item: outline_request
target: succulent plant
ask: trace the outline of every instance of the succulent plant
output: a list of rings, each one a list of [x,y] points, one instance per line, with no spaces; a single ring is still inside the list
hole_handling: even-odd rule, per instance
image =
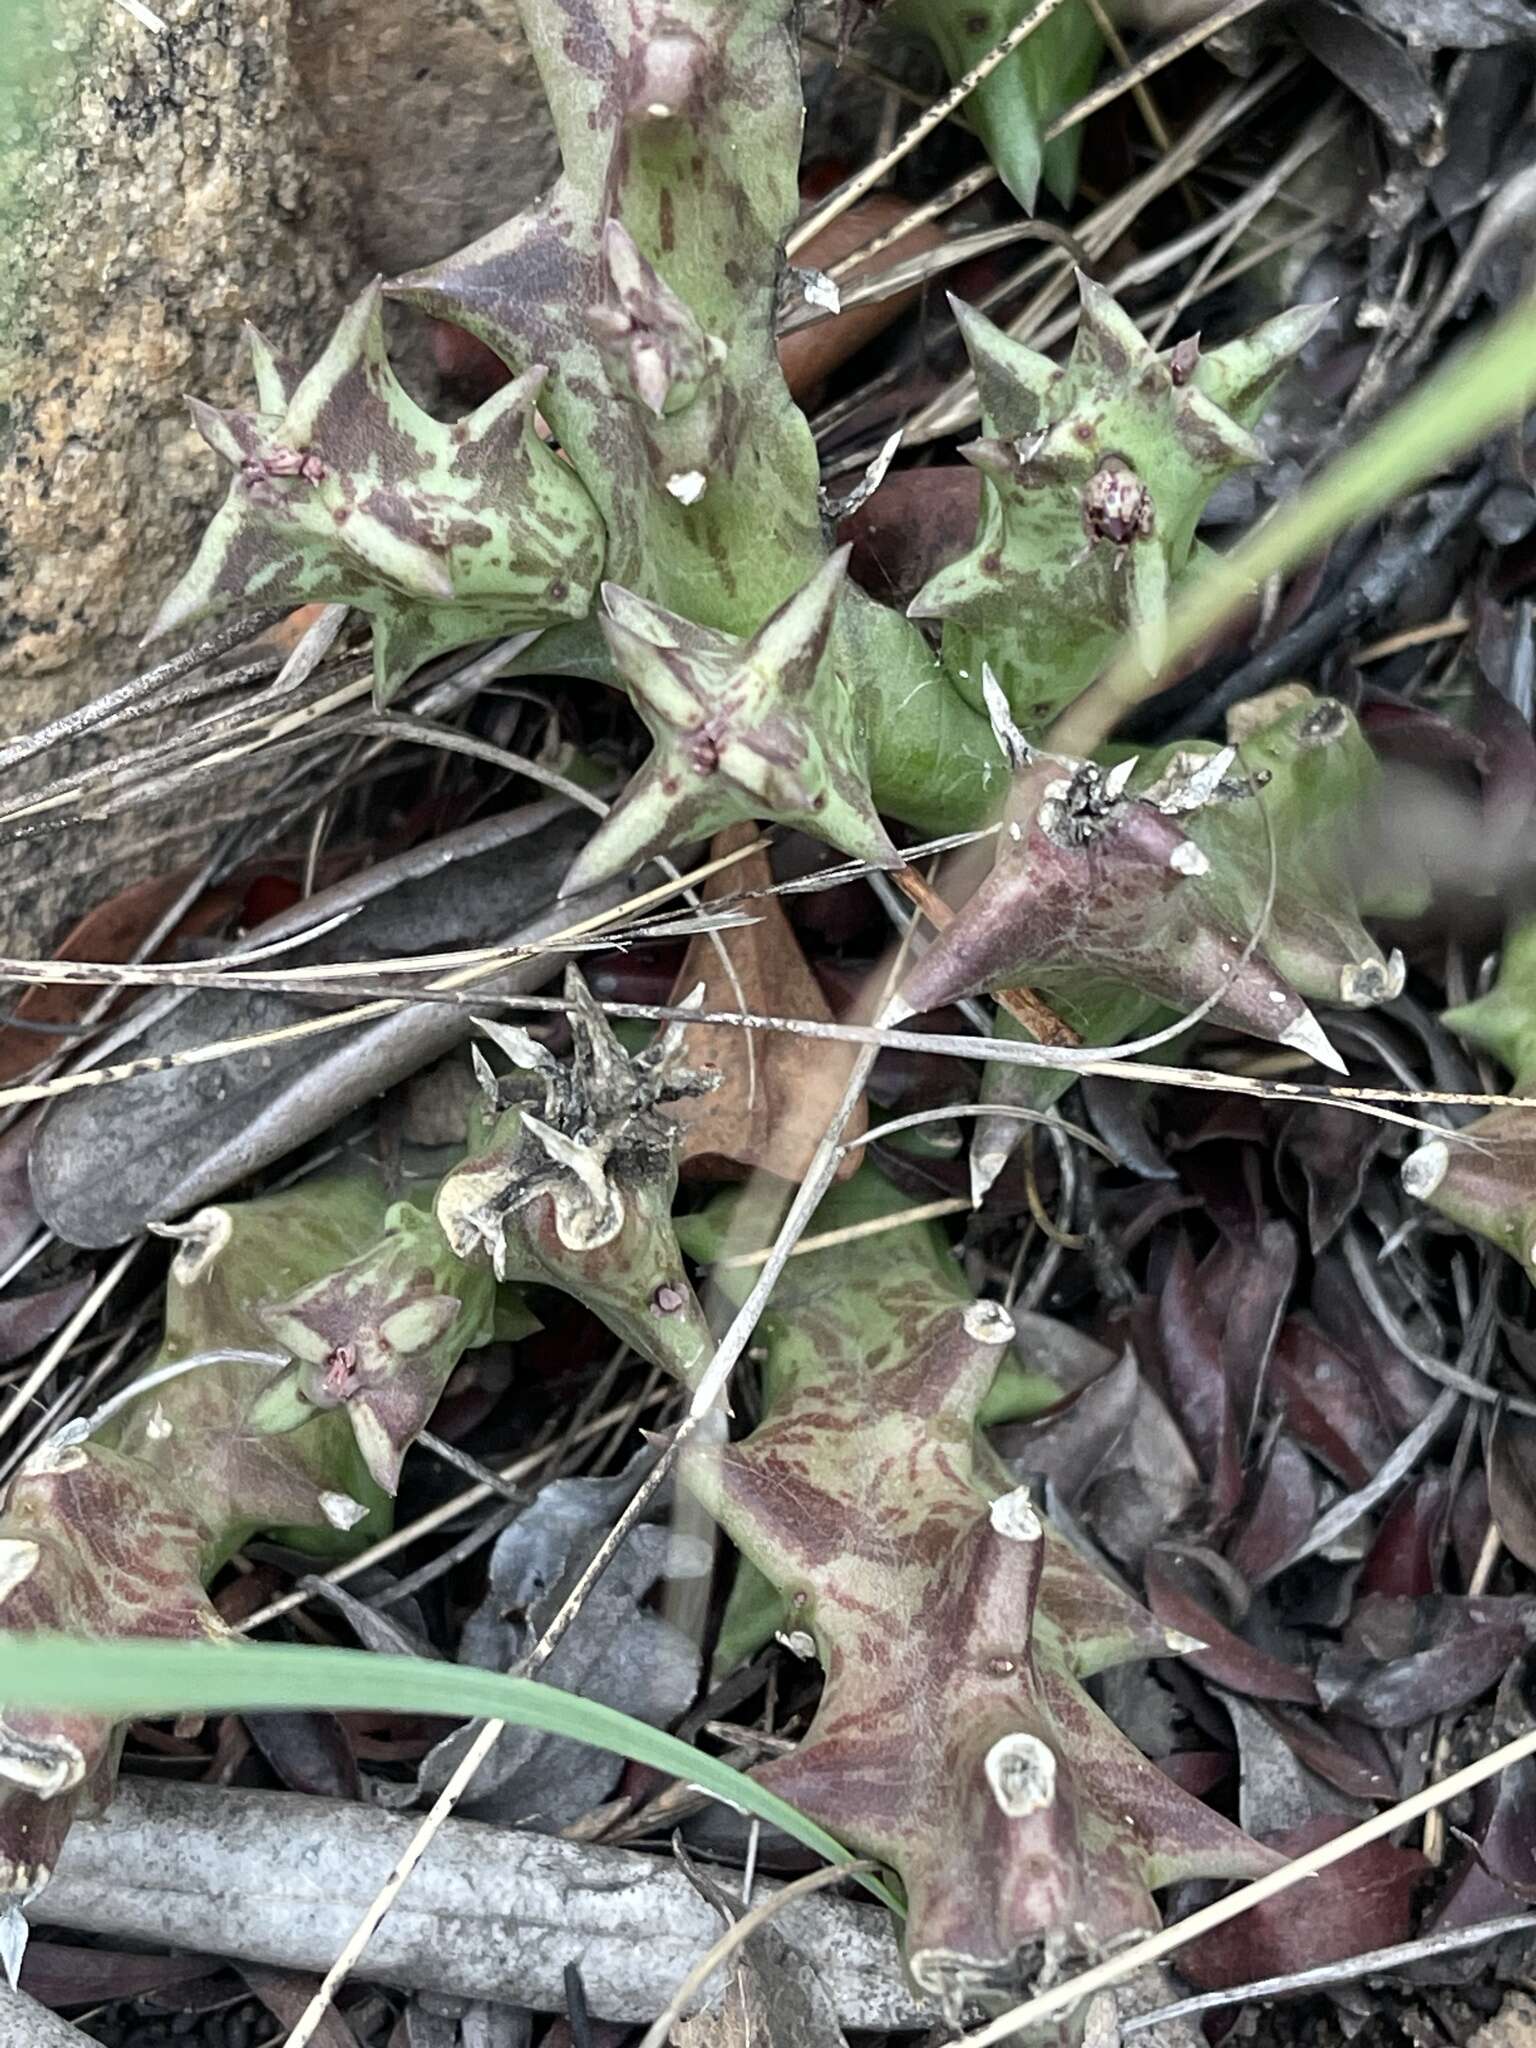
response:
[[[984,474],[981,514],[973,549],[933,575],[909,607],[910,616],[944,620],[944,665],[970,703],[982,705],[984,671],[991,669],[1024,735],[1035,738],[1093,679],[1118,641],[1130,634],[1150,671],[1159,665],[1170,593],[1193,559],[1198,518],[1218,482],[1262,458],[1251,432],[1271,389],[1327,313],[1325,307],[1302,307],[1213,352],[1187,340],[1158,355],[1102,286],[1080,276],[1081,311],[1072,351],[1064,367],[1020,344],[975,310],[953,302],[976,379],[985,433],[961,451]]]
[[[87,1637],[231,1638],[203,1588],[251,1535],[269,1531],[312,1553],[344,1554],[383,1532],[404,1449],[424,1425],[460,1355],[490,1338],[498,1323],[495,1282],[457,1261],[428,1212],[407,1201],[391,1202],[379,1182],[358,1175],[313,1180],[290,1192],[201,1211],[183,1226],[169,1276],[163,1342],[143,1379],[88,1420],[71,1423],[26,1459],[7,1487],[0,1522],[0,1629],[67,1630]],[[122,1733],[109,1721],[87,1715],[8,1710],[0,1718],[0,1918],[45,1885],[74,1812],[110,1798]],[[505,1335],[532,1326],[515,1305]]]
[[[906,1957],[914,1980],[958,2018],[966,2007],[1012,1989],[1048,1958],[1056,1963],[1157,1923],[1151,1891],[1182,1876],[1257,1876],[1274,1859],[1145,1760],[1091,1701],[1081,1681],[1114,1665],[1188,1648],[1070,1549],[1008,1478],[976,1429],[978,1413],[1010,1355],[1014,1325],[998,1304],[973,1299],[939,1239],[919,1224],[799,1256],[781,1280],[760,1330],[764,1348],[761,1422],[744,1441],[694,1455],[687,1479],[782,1602],[781,1640],[825,1670],[821,1700],[803,1743],[757,1775],[845,1840],[896,1870],[907,1892]],[[911,1206],[870,1167],[823,1202],[812,1227],[833,1230]],[[704,1255],[732,1243],[752,1205],[726,1195],[685,1226],[689,1248]]]
[[[1371,841],[1383,774],[1353,714],[1341,702],[1292,689],[1246,707],[1241,744],[1225,753],[1221,776],[1210,783],[1210,766],[1221,751],[1208,743],[1180,746],[1138,762],[1130,787],[1155,800],[1165,790],[1174,797],[1204,770],[1202,801],[1187,814],[1187,833],[1208,859],[1205,891],[1242,933],[1259,932],[1268,959],[1306,999],[1365,1008],[1402,992],[1406,970],[1400,951],[1387,957],[1362,924],[1363,903],[1382,867]],[[1423,908],[1423,894],[1406,875],[1392,895],[1367,906],[1403,916]]]
[[[1375,1002],[1400,987],[1401,965],[1370,938],[1355,856],[1376,769],[1350,713],[1328,702],[1279,707],[1234,756],[1199,744],[1138,760],[1064,761],[1033,746],[1129,633],[1151,669],[1211,491],[1262,453],[1252,428],[1321,314],[1302,307],[1212,351],[1189,339],[1160,354],[1099,285],[1083,279],[1077,337],[1061,367],[957,304],[983,415],[979,532],[900,615],[860,591],[824,529],[816,447],[775,355],[776,309],[811,281],[783,268],[798,201],[799,55],[789,0],[521,0],[562,152],[562,177],[541,204],[471,247],[387,289],[488,343],[511,381],[458,424],[435,422],[402,390],[386,360],[378,286],[357,300],[317,365],[300,377],[255,336],[256,408],[193,415],[239,474],[158,629],[240,603],[345,602],[369,615],[381,700],[442,653],[521,630],[537,633],[506,670],[572,676],[628,693],[652,750],[568,877],[576,890],[748,820],[778,821],[872,865],[899,861],[895,834],[999,826],[994,869],[906,976],[910,1011],[1021,982],[1036,989],[1091,1043],[1202,1007],[1218,1023],[1338,1065],[1309,1001]],[[1142,1759],[1082,1689],[1093,1672],[1183,1647],[1060,1539],[988,1452],[978,1419],[1048,1394],[1014,1357],[1007,1315],[971,1298],[941,1234],[909,1224],[791,1261],[764,1321],[764,1409],[751,1436],[699,1455],[690,1475],[743,1554],[724,1652],[772,1625],[826,1671],[810,1736],[763,1774],[906,1886],[913,1976],[954,2010],[1156,1920],[1151,1892],[1177,1876],[1254,1874],[1267,1855]],[[674,1224],[678,1135],[667,1105],[700,1091],[674,1030],[631,1057],[572,969],[570,1063],[509,1025],[483,1027],[513,1071],[479,1065],[487,1106],[429,1212],[348,1183],[203,1213],[175,1261],[162,1362],[230,1346],[285,1354],[287,1365],[208,1363],[147,1388],[78,1440],[56,1441],[15,1480],[0,1531],[0,1624],[122,1634],[218,1632],[203,1585],[246,1533],[276,1526],[332,1548],[370,1529],[459,1352],[492,1331],[502,1282],[557,1286],[686,1385],[699,1377],[711,1340],[682,1250],[709,1258],[755,1214],[749,1197]],[[1084,0],[1069,0],[969,98],[970,116],[1016,198],[1070,185],[1074,150],[1042,139],[1097,61],[1097,31]],[[113,1730],[52,1716],[0,1723],[0,1896],[24,1897],[51,1864],[73,1800],[111,1780]],[[930,33],[957,74],[1025,16],[1024,0],[894,0],[888,19]],[[883,1216],[902,1201],[867,1168],[822,1205],[818,1229]],[[996,1067],[998,1101],[1053,1101],[1065,1073]],[[982,1188],[1007,1152],[1003,1126],[980,1125],[972,1170]]]
[[[1021,982],[1048,986],[1053,969],[1110,976],[1162,1001],[1188,1008],[1210,998],[1215,1020],[1301,1050],[1331,1066],[1342,1066],[1304,1002],[1259,951],[1245,958],[1244,934],[1232,930],[1233,916],[1208,890],[1211,864],[1182,822],[1189,783],[1155,799],[1126,793],[1128,763],[1106,772],[1090,762],[1068,762],[1042,755],[1021,776],[1014,817],[1004,833],[997,863],[961,911],[907,975],[901,994],[909,1011],[927,1010],[966,994]]]
[[[374,285],[347,311],[322,357],[301,379],[285,368],[255,329],[247,329],[257,386],[257,410],[220,410],[193,400],[193,421],[205,440],[238,474],[187,575],[162,605],[149,636],[242,603],[343,601],[363,609],[372,622],[376,689],[384,702],[427,660],[484,638],[586,615],[603,562],[602,525],[580,481],[539,438],[533,412],[545,372],[533,366],[452,427],[431,419],[400,386],[385,355],[379,288]]]

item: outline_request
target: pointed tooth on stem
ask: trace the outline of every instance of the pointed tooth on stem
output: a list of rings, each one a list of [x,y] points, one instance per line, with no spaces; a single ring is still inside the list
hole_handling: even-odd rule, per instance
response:
[[[1300,1051],[1319,1064],[1339,1073],[1348,1074],[1347,1064],[1328,1039],[1309,1008],[1304,1011],[1278,1034],[1278,1042],[1293,1050]]]
[[[20,1990],[20,1973],[30,1934],[29,1924],[21,1904],[13,1897],[0,1907],[0,1966],[10,1990],[14,1993]]]

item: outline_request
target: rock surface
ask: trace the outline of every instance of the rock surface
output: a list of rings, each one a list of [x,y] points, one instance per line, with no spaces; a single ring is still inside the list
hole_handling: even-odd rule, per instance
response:
[[[10,0],[0,61],[0,516],[0,670],[8,679],[0,740],[28,730],[85,702],[141,666],[136,644],[160,598],[183,569],[227,478],[187,423],[188,391],[226,403],[247,393],[241,325],[249,317],[287,353],[312,354],[350,293],[372,271],[408,266],[441,255],[535,197],[554,169],[552,141],[509,0],[154,0],[166,32],[148,29],[115,0]],[[194,804],[171,818],[128,818],[6,847],[8,888],[0,941],[6,951],[48,949],[71,916],[121,883],[199,855],[209,826]],[[7,797],[100,753],[57,749],[7,781]],[[152,722],[128,728],[123,745],[158,739]]]

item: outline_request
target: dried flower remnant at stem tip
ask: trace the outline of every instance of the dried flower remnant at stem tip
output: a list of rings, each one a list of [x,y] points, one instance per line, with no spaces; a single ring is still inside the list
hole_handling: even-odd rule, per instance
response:
[[[570,1065],[563,1065],[525,1032],[485,1022],[481,1028],[542,1091],[541,1114],[504,1098],[503,1085],[482,1061],[481,1074],[492,1122],[465,1163],[447,1176],[438,1194],[436,1216],[458,1257],[492,1269],[497,1277],[551,1284],[579,1298],[643,1356],[690,1384],[708,1360],[709,1330],[685,1268],[671,1222],[681,1132],[665,1112],[667,1102],[709,1091],[719,1078],[694,1074],[682,1065],[685,1025],[675,1022],[646,1050],[633,1058],[625,1051],[574,966],[565,980],[575,1041]]]

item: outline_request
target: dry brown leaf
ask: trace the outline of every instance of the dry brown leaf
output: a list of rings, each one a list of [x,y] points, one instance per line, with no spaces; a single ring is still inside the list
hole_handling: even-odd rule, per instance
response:
[[[686,1032],[689,1066],[723,1077],[714,1093],[672,1105],[670,1111],[683,1125],[682,1173],[693,1179],[743,1179],[757,1169],[799,1182],[846,1085],[856,1048],[779,1033],[750,1033],[737,1027],[698,1025]],[[750,904],[756,923],[712,935],[699,934],[691,942],[673,993],[674,1002],[703,982],[705,1010],[758,1012],[824,1022],[834,1017],[776,897],[761,894]],[[766,848],[714,876],[700,890],[705,903],[741,891],[766,891],[773,883]],[[744,822],[718,833],[711,847],[715,859],[749,843],[758,835],[756,826]],[[858,1136],[868,1124],[862,1099],[849,1122],[847,1137]],[[726,948],[740,992],[727,977],[718,948]],[[839,1171],[843,1179],[856,1169],[860,1155],[852,1154]]]

